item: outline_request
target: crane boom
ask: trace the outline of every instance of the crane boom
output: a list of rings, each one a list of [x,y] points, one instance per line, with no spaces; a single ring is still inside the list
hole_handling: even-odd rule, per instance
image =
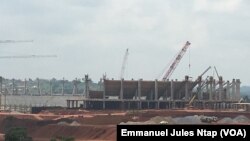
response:
[[[185,53],[187,49],[190,45],[191,43],[188,41],[187,41],[183,48],[181,50],[177,55],[174,60],[174,62],[172,62],[172,63],[165,74],[164,75],[162,79],[164,81],[166,81],[166,79],[170,79],[169,78],[179,63]]]
[[[124,56],[121,70],[120,79],[123,79],[124,77],[124,73],[125,69],[128,56],[129,52],[128,54],[128,48],[127,48]]]
[[[0,43],[16,43],[29,42],[33,42],[33,40],[0,40]]]
[[[0,56],[0,59],[8,59],[23,58],[49,58],[58,57],[55,55],[22,55],[18,56]]]
[[[217,70],[215,66],[214,65],[214,69],[218,78],[219,80],[220,78],[220,77]]]

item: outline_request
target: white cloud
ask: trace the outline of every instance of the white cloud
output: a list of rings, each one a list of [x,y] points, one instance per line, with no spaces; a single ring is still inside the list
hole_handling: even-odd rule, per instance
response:
[[[199,11],[216,12],[233,12],[239,8],[242,1],[243,0],[195,0],[194,5],[194,10]]]
[[[246,70],[249,70],[249,65],[238,67],[239,62],[243,62],[249,58],[249,30],[247,30],[250,21],[246,20],[250,17],[244,13],[249,13],[249,8],[245,5],[242,10],[242,0],[194,0],[193,3],[189,1],[156,0],[83,0],[78,0],[74,1],[64,0],[53,1],[49,0],[43,1],[24,0],[19,2],[15,1],[6,1],[0,5],[0,39],[34,39],[34,43],[30,44],[11,44],[0,45],[1,55],[32,54],[58,54],[58,59],[14,60],[0,60],[0,65],[8,64],[8,67],[2,67],[1,72],[2,75],[9,78],[40,77],[48,78],[53,77],[60,78],[64,77],[72,79],[79,76],[89,73],[92,80],[99,80],[103,73],[107,73],[109,77],[118,78],[125,49],[129,47],[130,53],[127,68],[127,79],[133,78],[154,79],[162,72],[162,70],[181,48],[188,39],[191,43],[192,76],[198,76],[208,65],[218,64],[221,69],[229,79],[237,72],[238,77],[243,79],[242,81],[250,84],[250,80],[244,77]],[[188,51],[181,61],[174,73],[173,78],[183,79],[188,72],[189,55]],[[240,54],[242,47],[244,49],[243,57],[238,57],[234,54],[236,45],[238,47],[237,54]],[[235,71],[226,71],[222,68],[228,68]],[[230,64],[224,63],[230,59]]]

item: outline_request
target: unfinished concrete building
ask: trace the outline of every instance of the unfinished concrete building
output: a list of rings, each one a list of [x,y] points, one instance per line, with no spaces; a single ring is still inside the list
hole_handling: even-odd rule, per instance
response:
[[[195,80],[190,80],[188,76],[185,76],[185,79],[181,81],[175,80],[168,80],[164,81],[162,80],[146,81],[141,79],[139,80],[110,80],[104,79],[102,83],[103,86],[101,91],[92,91],[88,89],[88,83],[86,83],[85,96],[82,100],[67,100],[67,108],[76,108],[80,106],[87,109],[166,109],[187,108],[187,106],[192,106],[201,109],[223,109],[232,108],[233,103],[237,103],[240,99],[240,83],[241,83],[239,79],[234,79],[230,82],[231,81],[224,81],[220,76],[218,81],[212,77],[208,77],[204,79],[200,76]]]

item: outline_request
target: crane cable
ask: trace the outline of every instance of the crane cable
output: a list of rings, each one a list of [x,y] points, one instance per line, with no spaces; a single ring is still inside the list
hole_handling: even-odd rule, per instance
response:
[[[191,66],[191,48],[189,48],[189,62],[188,66],[189,68],[188,72],[188,76],[190,76]]]

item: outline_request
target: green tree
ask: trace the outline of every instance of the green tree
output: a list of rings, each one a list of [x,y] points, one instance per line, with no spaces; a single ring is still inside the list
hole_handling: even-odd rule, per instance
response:
[[[27,136],[27,132],[26,128],[14,127],[15,128],[11,128],[6,132],[5,137],[5,141],[32,141],[32,138]]]
[[[72,137],[68,137],[60,136],[59,137],[50,139],[50,141],[74,141],[76,140]]]

